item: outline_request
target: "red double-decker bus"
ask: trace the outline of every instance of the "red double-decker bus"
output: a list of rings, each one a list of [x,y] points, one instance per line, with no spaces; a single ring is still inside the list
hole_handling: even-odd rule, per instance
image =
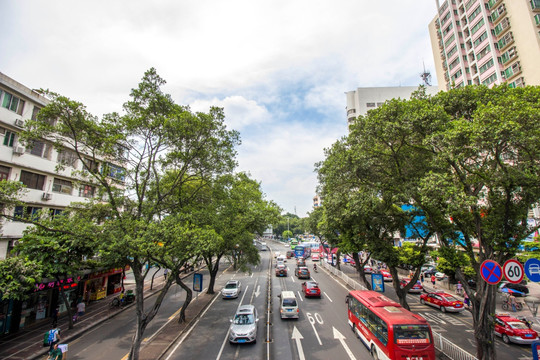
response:
[[[361,340],[375,359],[424,360],[435,360],[435,349],[431,329],[428,323],[424,318],[405,309],[400,305],[381,294],[373,291],[351,291],[347,297],[348,307],[348,322],[354,332]]]

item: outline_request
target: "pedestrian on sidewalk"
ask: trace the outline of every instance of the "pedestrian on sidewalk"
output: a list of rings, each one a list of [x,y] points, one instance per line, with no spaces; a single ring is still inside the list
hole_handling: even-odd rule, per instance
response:
[[[456,293],[461,296],[462,296],[463,292],[463,287],[460,281],[459,280],[456,286]]]
[[[63,356],[62,350],[58,348],[58,344],[54,344],[53,349],[49,351],[49,355],[47,359],[48,360],[62,360]]]
[[[431,277],[431,281],[434,288],[436,288],[436,279],[435,275],[432,275]]]
[[[424,282],[424,275],[422,272],[420,275],[420,279],[423,284]]]
[[[48,339],[49,348],[49,352],[51,352],[56,344],[58,343],[61,338],[60,335],[60,329],[56,328],[52,328],[54,329],[49,330]]]
[[[85,306],[86,306],[84,302],[82,301],[80,301],[77,305],[77,313],[78,317],[80,317],[84,315],[85,311]]]
[[[166,267],[163,272],[164,280],[167,280],[168,270]]]
[[[470,307],[470,300],[468,295],[465,291],[464,296],[464,302],[468,310]]]
[[[52,311],[51,315],[52,321],[52,327],[55,328],[56,328],[58,319],[59,311],[59,307],[57,307]]]

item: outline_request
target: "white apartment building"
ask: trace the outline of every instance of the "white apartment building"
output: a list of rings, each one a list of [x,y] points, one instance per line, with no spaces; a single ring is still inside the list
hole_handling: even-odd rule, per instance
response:
[[[356,90],[346,92],[347,103],[346,107],[348,126],[360,115],[366,115],[368,111],[376,108],[382,105],[386,101],[394,98],[409,99],[411,95],[414,91],[418,90],[418,86],[402,86],[398,87],[369,87],[357,88]],[[435,95],[438,91],[438,86],[426,86],[426,93],[430,95]]]
[[[428,26],[439,87],[446,90],[455,87],[484,84],[489,86],[506,82],[512,87],[540,84],[540,0],[436,0],[437,14]]]
[[[52,215],[58,214],[72,202],[79,202],[93,197],[96,193],[96,187],[89,183],[84,183],[73,177],[72,170],[83,170],[81,163],[73,151],[67,148],[60,151],[55,150],[51,144],[45,141],[39,142],[34,142],[32,146],[24,147],[18,140],[18,135],[27,119],[35,119],[39,110],[47,104],[48,100],[37,92],[21,84],[0,72],[0,180],[12,180],[22,182],[27,188],[22,198],[26,206],[15,208],[13,215],[30,216],[40,210],[47,210]],[[2,220],[0,224],[0,259],[7,257],[10,251],[20,238],[28,225],[22,222]],[[109,175],[120,181],[124,180],[124,170],[120,165],[108,163]],[[58,163],[64,163],[65,169],[57,172],[55,168]]]

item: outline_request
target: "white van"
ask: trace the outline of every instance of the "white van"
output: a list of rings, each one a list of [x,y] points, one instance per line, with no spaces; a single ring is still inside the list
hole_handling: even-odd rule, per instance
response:
[[[294,318],[299,319],[299,309],[297,300],[293,291],[282,291],[280,295],[277,296],[280,298],[280,315],[281,319],[288,318]]]
[[[284,255],[279,254],[281,255],[277,256],[276,261],[280,262],[284,262],[282,263],[286,262],[286,256]]]

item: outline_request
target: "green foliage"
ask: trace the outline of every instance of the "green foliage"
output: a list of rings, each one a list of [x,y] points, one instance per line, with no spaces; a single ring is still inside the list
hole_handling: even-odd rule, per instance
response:
[[[293,235],[292,231],[288,230],[284,230],[282,234],[282,238],[285,239],[285,240],[293,237]]]
[[[16,300],[24,300],[31,294],[35,288],[35,284],[41,280],[42,276],[42,271],[40,263],[33,261],[23,257],[10,257],[0,261],[0,299],[3,300],[11,299]]]

